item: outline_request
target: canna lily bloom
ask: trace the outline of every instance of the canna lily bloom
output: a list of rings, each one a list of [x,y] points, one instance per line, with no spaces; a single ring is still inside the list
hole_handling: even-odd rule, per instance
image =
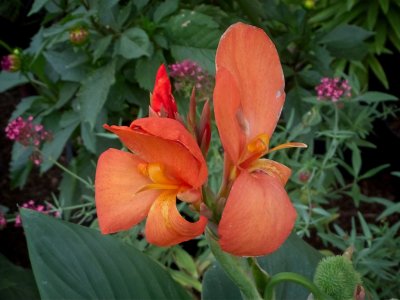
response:
[[[103,126],[108,130],[116,134],[124,144],[132,153],[111,149],[104,152],[99,159],[96,172],[95,185],[97,215],[101,232],[105,234],[129,229],[143,220],[147,217],[145,232],[146,238],[150,243],[160,246],[170,246],[193,238],[203,233],[207,220],[202,215],[197,222],[189,222],[182,217],[176,207],[176,198],[199,207],[199,189],[207,177],[207,169],[205,160],[195,140],[185,128],[178,121],[167,118],[144,118],[135,120],[130,126]]]
[[[301,143],[287,143],[269,150],[269,140],[276,127],[285,99],[283,72],[275,46],[262,29],[240,23],[231,26],[221,38],[216,55],[216,84],[214,92],[214,103],[216,123],[225,152],[225,189],[221,193],[221,197],[228,197],[218,228],[219,242],[223,250],[232,254],[242,256],[259,256],[273,252],[286,240],[294,226],[296,213],[284,188],[291,173],[290,169],[279,163],[261,157],[273,151],[290,147],[307,147]]]
[[[177,106],[174,98],[171,91],[172,90],[170,81],[167,72],[166,68],[163,63],[159,68],[156,75],[155,85],[151,96],[150,107],[149,111],[151,115],[170,118],[175,119],[177,112]]]

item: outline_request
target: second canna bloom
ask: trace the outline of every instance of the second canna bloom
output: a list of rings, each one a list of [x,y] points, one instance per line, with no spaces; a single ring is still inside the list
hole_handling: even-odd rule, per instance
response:
[[[214,92],[214,104],[216,121],[225,154],[225,191],[221,196],[227,198],[218,229],[222,249],[235,255],[244,256],[259,256],[273,252],[286,240],[295,224],[296,212],[284,188],[291,173],[290,169],[279,163],[262,157],[272,151],[290,147],[306,147],[300,143],[289,143],[270,149],[269,141],[278,121],[285,99],[285,86],[283,72],[275,46],[262,29],[240,23],[230,26],[221,39],[216,54],[216,84]]]
[[[198,222],[189,222],[182,217],[176,206],[177,197],[182,201],[199,206],[199,189],[206,180],[207,176],[207,169],[205,160],[196,142],[184,126],[174,119],[166,118],[143,118],[135,120],[130,126],[112,126],[104,125],[106,129],[116,134],[131,153],[114,149],[109,149],[101,155],[97,164],[95,187],[97,212],[100,229],[105,234],[129,229],[143,220],[147,217],[145,232],[146,239],[151,243],[160,246],[168,246],[180,243],[202,234],[207,223],[207,218],[200,216]]]

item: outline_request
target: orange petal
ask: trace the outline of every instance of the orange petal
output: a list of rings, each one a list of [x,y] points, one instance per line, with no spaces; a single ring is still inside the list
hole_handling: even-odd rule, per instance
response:
[[[159,68],[157,72],[154,89],[152,94],[151,101],[151,109],[155,112],[160,115],[165,114],[168,118],[172,118],[174,119],[177,112],[177,106],[171,92],[171,85],[164,63]]]
[[[176,194],[169,192],[163,192],[154,203],[151,208],[146,223],[145,233],[147,241],[158,246],[171,246],[192,239],[201,234],[202,234],[207,223],[207,219],[201,215],[199,220],[193,223],[186,220],[181,216],[176,206]]]
[[[291,169],[282,164],[272,160],[266,159],[258,159],[249,167],[248,172],[251,172],[249,173],[260,171],[265,173],[278,179],[279,179],[283,186],[286,184],[291,175]]]
[[[248,141],[260,134],[265,133],[270,137],[275,128],[282,109],[285,97],[283,72],[275,46],[263,30],[243,23],[236,23],[228,28],[220,40],[216,56],[216,91],[214,98],[215,116],[219,127],[229,128],[230,125],[232,130],[223,130],[219,128],[221,139],[224,140],[223,135],[241,135],[235,132],[237,128],[232,117],[232,112],[229,117],[224,117],[224,111],[233,109],[227,107],[234,105],[244,123],[248,124]],[[230,90],[235,87],[234,93]],[[230,77],[225,74],[230,73]],[[223,125],[220,123],[229,123]],[[222,79],[219,77],[227,77]]]
[[[195,140],[185,128],[176,120],[165,118],[143,118],[133,121],[130,127],[122,126],[103,126],[107,129],[118,135],[122,142],[133,152],[146,162],[150,163],[154,162],[162,164],[169,175],[177,179],[181,179],[183,183],[195,188],[201,186],[207,178],[207,168],[205,160]]]
[[[216,83],[214,91],[214,110],[216,122],[223,147],[226,152],[230,157],[230,160],[237,163],[244,148],[246,143],[247,134],[249,134],[249,125],[246,120],[243,119],[238,88],[232,74],[222,67],[217,70]]]
[[[296,212],[289,199],[287,194],[280,181],[276,178],[263,173],[256,173],[250,174],[245,172],[240,175],[234,183],[227,201],[219,226],[218,230],[220,238],[220,244],[223,250],[232,254],[240,256],[259,256],[268,254],[273,252],[279,248],[289,235],[294,226],[296,216]]]
[[[160,192],[152,190],[144,191],[136,194],[142,187],[150,182],[148,178],[142,175],[138,170],[138,165],[144,161],[129,153],[114,149],[110,149],[101,154],[97,165],[95,183],[95,190],[96,206],[99,224],[102,233],[106,234],[128,229],[137,224],[145,218],[152,204],[158,196]]]

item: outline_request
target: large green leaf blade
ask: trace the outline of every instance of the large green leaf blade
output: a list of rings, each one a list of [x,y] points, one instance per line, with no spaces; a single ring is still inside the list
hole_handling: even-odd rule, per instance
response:
[[[271,275],[283,272],[294,272],[302,275],[312,280],[316,266],[322,257],[320,253],[294,234],[293,233],[278,250],[270,255],[258,258],[259,265]],[[211,267],[206,273],[203,283],[203,292],[202,299],[206,300],[221,299],[240,299],[240,291],[227,276],[219,265]],[[288,282],[277,286],[276,293],[276,299],[284,300],[299,299],[307,299],[309,292],[304,288],[293,283]]]
[[[13,264],[0,254],[0,299],[5,299],[9,300],[16,299],[39,299],[39,293],[35,283],[33,275],[31,270],[27,270]]]
[[[170,277],[166,271],[156,263],[136,249],[124,244],[111,236],[104,236],[92,229],[59,220],[55,218],[30,210],[22,209],[21,214],[28,243],[29,253],[34,273],[39,290],[42,299],[188,299],[186,292]]]

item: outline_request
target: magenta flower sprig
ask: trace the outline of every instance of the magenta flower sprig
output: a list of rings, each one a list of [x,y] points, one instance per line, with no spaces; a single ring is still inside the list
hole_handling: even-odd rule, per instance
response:
[[[174,80],[174,86],[177,91],[182,91],[188,95],[185,95],[189,97],[194,86],[199,95],[201,99],[209,99],[212,92],[213,85],[212,87],[213,78],[201,67],[195,62],[190,60],[184,60],[174,64],[169,65],[170,75]]]
[[[54,211],[52,206],[48,204],[45,205],[36,203],[34,200],[30,200],[24,203],[23,203],[21,207],[24,208],[33,210],[49,215],[56,217],[60,217],[60,212],[58,211]],[[14,226],[19,228],[22,224],[21,218],[20,214],[17,214],[15,220]]]
[[[341,98],[346,97],[351,97],[351,87],[348,82],[348,81],[344,79],[342,80],[338,78],[333,78],[323,77],[319,85],[315,87],[317,94],[318,100],[330,100],[333,102],[338,102]]]
[[[5,129],[6,137],[11,140],[19,143],[26,147],[31,146],[33,147],[33,154],[31,155],[31,159],[35,165],[39,165],[42,161],[39,149],[42,143],[46,141],[51,140],[52,136],[49,132],[45,130],[44,126],[41,124],[33,124],[33,116],[30,116],[26,119],[19,117],[12,121],[7,125]]]

